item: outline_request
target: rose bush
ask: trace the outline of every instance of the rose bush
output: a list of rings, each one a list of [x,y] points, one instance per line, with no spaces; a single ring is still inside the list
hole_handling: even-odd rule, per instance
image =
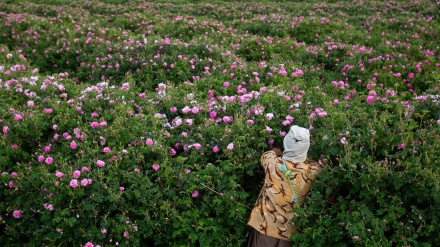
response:
[[[300,233],[291,237],[296,246],[431,246],[439,241],[439,175],[440,123],[439,86],[438,13],[430,1],[402,1],[391,4],[381,2],[285,3],[212,3],[120,1],[52,1],[44,4],[35,1],[0,3],[1,26],[3,33],[0,37],[0,176],[2,188],[0,192],[0,242],[12,246],[244,246],[248,230],[246,223],[264,177],[258,161],[262,153],[274,146],[281,147],[283,137],[293,124],[310,128],[312,140],[309,156],[321,164],[325,170],[313,186],[308,202],[296,211],[300,217],[293,218]]]

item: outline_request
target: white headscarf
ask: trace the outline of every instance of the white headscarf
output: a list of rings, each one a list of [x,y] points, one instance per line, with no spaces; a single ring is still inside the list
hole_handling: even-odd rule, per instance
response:
[[[284,149],[282,158],[296,163],[305,161],[307,157],[307,153],[310,146],[310,133],[308,129],[295,125],[291,126],[290,130],[286,136],[284,137],[283,144]]]

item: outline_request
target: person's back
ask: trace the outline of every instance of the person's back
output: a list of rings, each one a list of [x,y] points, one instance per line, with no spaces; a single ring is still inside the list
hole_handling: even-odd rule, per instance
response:
[[[294,226],[291,221],[293,214],[292,210],[303,203],[313,181],[321,171],[320,167],[317,163],[307,158],[307,153],[310,143],[308,130],[294,125],[284,139],[283,145],[285,150],[281,158],[281,150],[276,148],[264,153],[259,161],[265,170],[265,181],[259,196],[250,216],[248,223],[253,229],[249,240],[248,247],[253,246],[292,246],[288,239],[295,231]]]

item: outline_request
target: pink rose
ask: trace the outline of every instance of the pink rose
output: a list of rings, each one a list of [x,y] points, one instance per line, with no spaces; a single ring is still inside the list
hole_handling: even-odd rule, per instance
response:
[[[248,120],[247,119],[246,124],[251,125],[255,124],[254,123],[254,121],[252,120]]]
[[[215,146],[213,149],[213,151],[214,153],[218,153],[220,150],[218,146]]]
[[[191,110],[192,109],[187,106],[186,106],[182,109],[182,113],[187,114],[191,111]]]
[[[99,166],[97,167],[103,167],[105,164],[105,162],[101,160],[99,160],[95,163]]]
[[[229,143],[227,147],[227,150],[233,150],[234,148],[234,144],[233,143]]]
[[[152,167],[155,171],[159,170],[160,166],[159,164],[153,164]]]
[[[63,173],[58,171],[54,174],[59,178],[62,178],[63,174]]]
[[[18,210],[14,210],[13,215],[14,218],[18,219],[22,217],[22,213]]]
[[[272,128],[271,128],[268,126],[267,125],[265,129],[267,133],[271,133],[273,131]]]
[[[23,118],[23,116],[19,114],[15,115],[14,119],[17,121],[24,119]]]
[[[191,196],[194,198],[198,197],[199,193],[198,190],[194,190]]]
[[[87,178],[85,178],[81,180],[81,186],[85,187],[86,186],[90,183],[89,182]]]
[[[193,144],[194,148],[199,149],[203,146],[202,145],[198,143],[194,143],[196,144]]]
[[[77,179],[72,179],[70,182],[70,186],[74,188],[76,188],[78,186],[78,182]]]
[[[73,177],[75,178],[79,178],[81,173],[79,170],[75,170],[73,173]]]
[[[148,138],[145,142],[147,146],[150,146],[154,144],[153,140],[150,138]]]
[[[70,144],[70,148],[72,149],[76,149],[77,147],[77,145],[75,141],[72,141]]]
[[[46,164],[50,164],[49,165],[53,163],[53,158],[51,157],[49,157],[45,159]]]
[[[232,122],[232,121],[231,117],[227,116],[224,116],[223,119],[224,122],[228,123]]]
[[[92,122],[91,125],[92,128],[95,128],[99,126],[100,125],[96,122]]]
[[[199,108],[197,107],[193,107],[191,111],[193,114],[197,114],[199,112]]]
[[[86,247],[94,247],[93,243],[89,242],[88,242],[83,246]]]

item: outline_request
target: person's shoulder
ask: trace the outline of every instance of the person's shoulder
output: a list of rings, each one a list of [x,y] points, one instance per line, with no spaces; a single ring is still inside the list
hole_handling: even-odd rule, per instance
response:
[[[303,163],[307,165],[314,165],[318,166],[319,165],[318,162],[313,160],[309,158],[307,158]]]

